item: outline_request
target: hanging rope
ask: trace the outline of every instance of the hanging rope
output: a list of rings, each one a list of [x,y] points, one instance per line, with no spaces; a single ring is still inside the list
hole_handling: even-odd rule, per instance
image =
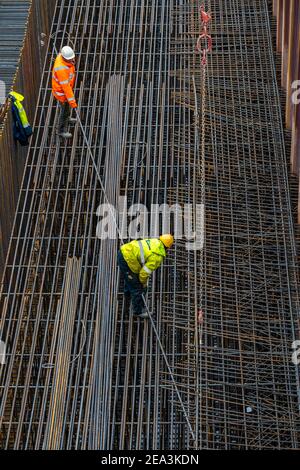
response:
[[[200,53],[201,57],[201,145],[199,132],[200,126],[200,117],[199,115],[195,77],[193,77],[193,83],[195,99],[195,139],[196,149],[200,149],[200,153],[199,158],[200,162],[199,167],[199,172],[201,184],[201,203],[204,208],[205,206],[205,158],[206,128],[205,117],[206,113],[207,93],[206,80],[207,82],[207,56],[212,50],[212,39],[209,33],[209,25],[212,18],[211,14],[205,11],[205,6],[202,4],[199,11],[199,15],[201,22],[201,31],[196,46],[197,51]],[[199,308],[197,318],[196,320],[200,329],[200,345],[202,340],[202,327],[204,319],[204,254],[202,250],[199,263],[200,279]],[[201,230],[200,241],[200,246],[204,248],[205,236],[204,230]]]
[[[195,109],[194,113],[195,133],[195,161],[200,164],[197,165],[200,179],[200,196],[203,212],[205,209],[205,156],[206,131],[205,118],[206,112],[207,90],[206,84],[207,78],[207,56],[212,50],[212,39],[208,31],[211,18],[211,14],[206,12],[203,4],[199,8],[200,28],[200,34],[196,45],[196,49],[201,55],[200,86],[201,84],[201,110],[199,113],[197,88],[195,77],[192,76],[194,95]],[[200,279],[200,285],[199,292],[196,288],[197,295],[195,313],[195,339],[194,337],[196,356],[195,355],[196,364],[196,373],[197,381],[196,394],[201,400],[201,381],[199,348],[202,344],[204,317],[204,284],[205,280],[204,263],[204,253],[205,235],[204,226],[201,226],[200,235],[200,241],[201,251],[199,261],[195,253],[195,260]],[[196,430],[197,442],[200,436]],[[196,60],[194,64],[194,69],[196,69]],[[200,123],[200,113],[201,112],[201,126]],[[203,217],[205,216],[205,211]]]

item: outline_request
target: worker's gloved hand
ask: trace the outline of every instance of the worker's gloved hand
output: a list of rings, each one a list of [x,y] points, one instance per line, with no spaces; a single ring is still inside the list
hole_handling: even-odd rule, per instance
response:
[[[147,292],[148,286],[148,282],[147,282],[143,284],[142,284],[144,292]]]

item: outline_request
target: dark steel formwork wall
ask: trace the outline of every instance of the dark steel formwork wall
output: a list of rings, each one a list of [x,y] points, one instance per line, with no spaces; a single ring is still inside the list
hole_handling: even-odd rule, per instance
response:
[[[37,131],[31,146],[12,237],[1,297],[2,319],[2,339],[7,341],[7,362],[1,369],[1,446],[5,448],[64,449],[276,449],[299,448],[299,373],[291,358],[291,343],[299,337],[295,267],[295,250],[279,100],[274,65],[266,0],[221,0],[208,2],[213,14],[214,50],[208,61],[205,156],[202,161],[194,125],[195,98],[192,77],[196,82],[197,107],[201,107],[201,67],[195,44],[200,32],[198,3],[186,0],[102,1],[58,0],[52,31],[60,30],[56,43],[58,49],[69,32],[76,48],[78,74],[76,94],[79,99],[79,111],[110,201],[115,203],[119,195],[127,196],[129,206],[133,203],[195,204],[206,202],[206,241],[204,251],[187,251],[183,240],[177,242],[162,269],[154,275],[149,288],[148,300],[195,438],[191,435],[150,324],[128,316],[116,265],[116,241],[98,241],[96,209],[104,199],[77,122],[72,141],[58,142],[54,133],[57,110],[50,92],[51,68],[55,55],[52,43],[49,47],[38,107]],[[203,304],[204,325],[197,324],[198,308]],[[200,175],[205,163],[205,181]]]
[[[277,46],[278,50],[282,55],[282,85],[286,91],[286,125],[292,132],[291,165],[291,170],[292,174],[300,176],[300,105],[295,102],[292,97],[299,88],[300,76],[300,5],[298,0],[273,0],[273,11],[277,18]],[[298,222],[300,225],[300,178],[299,179],[299,195],[298,218]],[[299,100],[299,93],[297,93],[297,100]],[[297,83],[293,86],[296,81]]]
[[[25,106],[30,122],[33,123],[35,114],[43,63],[46,50],[45,44],[51,23],[56,0],[20,2],[6,0],[1,3],[5,6],[7,26],[10,33],[7,37],[2,39],[5,43],[3,47],[2,64],[4,68],[7,60],[9,65],[9,73],[5,78],[8,88],[7,93],[12,89],[25,95]],[[15,144],[13,138],[11,113],[8,107],[0,127],[0,190],[1,194],[0,203],[0,276],[2,277],[5,260],[21,185],[27,153],[27,149]],[[17,48],[17,61],[14,56],[10,60],[9,53],[14,44]],[[20,13],[25,24],[20,24]],[[16,24],[15,35],[13,30]]]
[[[0,0],[0,23],[1,27],[0,32],[1,54],[0,67],[0,75],[1,79],[5,84],[6,90],[11,90],[19,61],[20,52],[23,45],[31,2],[30,0]],[[0,130],[2,130],[2,123],[0,120]]]

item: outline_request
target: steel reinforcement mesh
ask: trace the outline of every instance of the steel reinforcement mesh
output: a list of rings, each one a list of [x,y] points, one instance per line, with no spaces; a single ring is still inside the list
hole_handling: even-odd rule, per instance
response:
[[[213,52],[209,56],[205,88],[207,95],[205,115],[205,155],[201,154],[194,108],[201,109],[203,94],[201,58],[195,47],[200,32],[199,3],[191,0],[57,0],[36,115],[34,137],[30,148],[1,290],[1,339],[6,342],[6,363],[1,366],[0,448],[15,449],[276,449],[299,448],[299,371],[292,361],[292,342],[299,337],[298,297],[295,270],[296,259],[279,101],[274,66],[266,0],[214,0],[205,3],[212,11]],[[51,70],[56,50],[68,41],[76,47],[78,73],[76,91],[81,119],[110,203],[117,207],[120,196],[127,197],[127,205],[143,204],[150,209],[151,204],[205,205],[205,250],[186,251],[186,240],[178,240],[163,266],[151,279],[147,300],[187,415],[186,419],[150,322],[140,322],[127,312],[116,262],[118,239],[100,241],[96,235],[99,205],[106,202],[78,123],[74,127],[71,141],[59,141],[55,133],[58,108],[51,94]],[[203,324],[197,321],[200,307],[204,316]],[[158,228],[150,233],[156,236],[162,228],[162,219]]]

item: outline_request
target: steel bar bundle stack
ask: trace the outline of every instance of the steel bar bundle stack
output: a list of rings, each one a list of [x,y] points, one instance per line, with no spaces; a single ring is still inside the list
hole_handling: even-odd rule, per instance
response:
[[[91,381],[89,386],[91,401],[89,412],[90,419],[88,448],[105,450],[109,448],[110,436],[111,394],[114,357],[114,349],[117,308],[117,270],[116,259],[118,247],[118,234],[114,223],[115,212],[111,213],[107,206],[108,215],[112,221],[108,234],[112,239],[102,240],[99,256],[97,278],[97,305],[95,323],[94,344],[92,358]],[[104,115],[103,128],[106,124],[107,132],[107,142],[105,166],[105,194],[108,201],[102,200],[110,205],[112,211],[118,207],[120,190],[120,175],[122,163],[122,146],[123,128],[122,114],[125,86],[124,77],[112,76],[108,82],[106,99],[107,111]],[[102,233],[98,233],[99,238]]]
[[[53,368],[53,382],[49,399],[49,407],[47,415],[47,424],[43,447],[46,449],[59,450],[61,446],[62,430],[64,425],[65,407],[68,390],[68,375],[71,359],[70,359],[74,333],[74,329],[81,270],[80,260],[76,258],[71,258],[67,260],[64,288],[62,299],[58,304],[58,308],[56,316],[56,322],[52,336],[53,343],[53,347],[52,351],[56,349],[55,364],[45,364],[44,367],[49,370]],[[57,336],[57,345],[55,341]]]
[[[7,363],[0,368],[0,442],[2,448],[29,449],[278,449],[299,448],[299,375],[291,357],[291,345],[299,334],[297,311],[298,303],[295,273],[295,250],[280,111],[272,51],[266,0],[222,0],[206,2],[212,13],[214,49],[208,60],[208,76],[204,83],[207,97],[204,114],[198,123],[194,113],[204,102],[201,58],[195,48],[200,31],[199,3],[188,0],[71,0],[58,0],[36,116],[36,132],[30,148],[1,291],[1,338],[7,342]],[[163,267],[151,277],[147,301],[184,407],[180,403],[150,322],[136,320],[127,309],[116,264],[117,238],[103,240],[96,235],[100,217],[99,206],[108,203],[117,209],[119,196],[126,197],[128,209],[151,211],[151,205],[176,205],[189,229],[169,252]],[[78,74],[76,86],[80,117],[107,196],[101,188],[78,122],[72,130],[73,139],[58,141],[55,131],[58,110],[50,91],[52,66],[56,50],[67,43],[74,44]],[[164,230],[174,230],[174,217],[167,228],[163,216],[154,226],[148,213],[143,220],[147,236],[157,236]],[[186,249],[194,229],[201,230],[205,220],[205,249]],[[199,127],[205,124],[205,156],[199,150]],[[205,219],[188,215],[205,203]],[[188,427],[184,409],[193,432]]]

